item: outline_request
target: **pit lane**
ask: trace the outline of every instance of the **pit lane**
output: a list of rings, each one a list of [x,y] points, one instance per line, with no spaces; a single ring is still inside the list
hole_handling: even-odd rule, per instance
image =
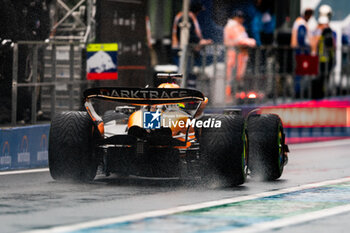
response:
[[[350,175],[350,158],[348,152],[350,148],[350,140],[341,140],[341,141],[296,145],[291,145],[290,161],[281,179],[274,182],[263,182],[249,178],[247,183],[242,186],[234,188],[226,188],[215,183],[208,185],[200,185],[192,181],[180,182],[176,180],[158,180],[110,177],[99,177],[91,184],[60,183],[53,181],[47,171],[20,174],[12,173],[0,173],[0,180],[0,221],[2,225],[2,232],[15,232],[45,229],[89,222],[94,220],[125,216],[135,214],[158,210],[162,210],[177,207],[230,198],[240,198],[269,191],[277,191],[284,189],[322,181],[340,179]],[[350,216],[349,212],[345,211],[338,215],[331,215],[320,219],[316,218],[309,222],[290,224],[279,229],[282,232],[303,232],[307,229],[320,232],[345,231],[350,225],[345,216]],[[145,228],[137,228],[136,232],[142,232]]]

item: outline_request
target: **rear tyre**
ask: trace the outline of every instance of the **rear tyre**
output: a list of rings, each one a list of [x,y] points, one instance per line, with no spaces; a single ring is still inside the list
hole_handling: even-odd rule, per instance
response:
[[[65,179],[82,182],[85,182],[93,180],[96,174],[97,168],[97,162],[94,151],[95,150],[93,138],[93,123],[92,121],[86,112],[66,112],[57,114],[51,123],[49,141],[49,167],[52,178],[56,180],[65,180]]]
[[[248,130],[249,152],[249,168],[253,176],[257,176],[265,180],[275,180],[279,178],[282,174],[284,165],[284,151],[285,145],[283,128],[281,119],[277,115],[271,114],[264,114],[262,115],[253,115],[248,118],[248,124],[247,128]]]
[[[204,164],[205,172],[205,176],[218,176],[224,178],[225,183],[231,186],[239,185],[244,183],[246,178],[246,167],[247,155],[246,150],[247,150],[244,124],[244,120],[241,116],[235,115],[216,115],[210,117],[220,121],[221,121],[221,128],[201,128],[200,145],[201,153]],[[206,117],[201,120],[205,120],[209,117]]]

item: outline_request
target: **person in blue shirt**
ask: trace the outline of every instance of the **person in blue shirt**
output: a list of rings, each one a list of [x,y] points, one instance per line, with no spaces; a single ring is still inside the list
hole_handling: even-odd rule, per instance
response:
[[[304,53],[309,54],[310,50],[314,43],[310,31],[309,32],[307,23],[313,14],[314,12],[313,10],[309,8],[305,10],[304,15],[299,17],[294,21],[292,29],[291,42],[291,47],[297,49],[296,52],[297,54]]]
[[[309,55],[312,47],[314,43],[314,38],[308,28],[308,24],[307,23],[314,13],[314,9],[306,8],[303,15],[298,17],[294,22],[292,28],[291,39],[290,46],[294,49],[297,56],[302,54]],[[300,75],[295,75],[294,80],[295,98],[299,98],[303,96],[305,91],[303,90],[302,85],[305,81],[304,77]],[[297,59],[297,57],[294,58]]]
[[[271,1],[256,0],[256,9],[254,17],[252,21],[251,29],[252,33],[252,37],[256,40],[257,44],[257,46],[264,45],[269,45],[273,43],[273,36],[276,26],[276,18],[271,9],[268,8],[272,5],[268,3]]]

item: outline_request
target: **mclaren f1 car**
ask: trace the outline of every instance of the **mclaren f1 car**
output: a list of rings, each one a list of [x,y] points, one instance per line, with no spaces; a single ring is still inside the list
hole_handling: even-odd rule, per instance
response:
[[[158,74],[159,78],[165,79],[163,83],[156,88],[106,87],[102,87],[87,89],[84,93],[84,101],[85,111],[76,111],[64,112],[57,114],[51,123],[49,142],[49,167],[51,175],[55,180],[68,179],[83,182],[94,180],[98,170],[108,176],[112,173],[149,177],[175,177],[179,178],[198,177],[204,180],[214,177],[219,177],[229,185],[233,186],[243,184],[249,171],[252,175],[258,175],[267,180],[274,180],[279,178],[287,161],[288,148],[285,142],[285,137],[281,120],[277,115],[269,114],[264,115],[254,114],[244,117],[236,110],[225,111],[223,114],[211,115],[204,114],[208,99],[198,90],[180,88],[174,81],[182,76],[177,74]]]

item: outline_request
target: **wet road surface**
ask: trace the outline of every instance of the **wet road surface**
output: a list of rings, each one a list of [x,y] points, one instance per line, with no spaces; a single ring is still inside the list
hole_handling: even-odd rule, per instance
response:
[[[113,176],[107,178],[100,176],[91,184],[62,183],[53,181],[48,172],[0,175],[0,214],[1,232],[16,232],[62,226],[106,218],[122,216],[144,212],[229,198],[239,197],[303,185],[311,183],[342,178],[350,176],[350,140],[290,146],[291,152],[289,158],[289,162],[280,180],[273,182],[263,182],[249,178],[244,185],[234,188],[227,188],[215,183],[208,185],[200,185],[193,181],[181,182],[174,180],[154,180],[130,178],[120,178]],[[281,228],[276,232],[304,232],[308,231],[327,232],[345,232],[350,226],[348,211],[341,214]]]

